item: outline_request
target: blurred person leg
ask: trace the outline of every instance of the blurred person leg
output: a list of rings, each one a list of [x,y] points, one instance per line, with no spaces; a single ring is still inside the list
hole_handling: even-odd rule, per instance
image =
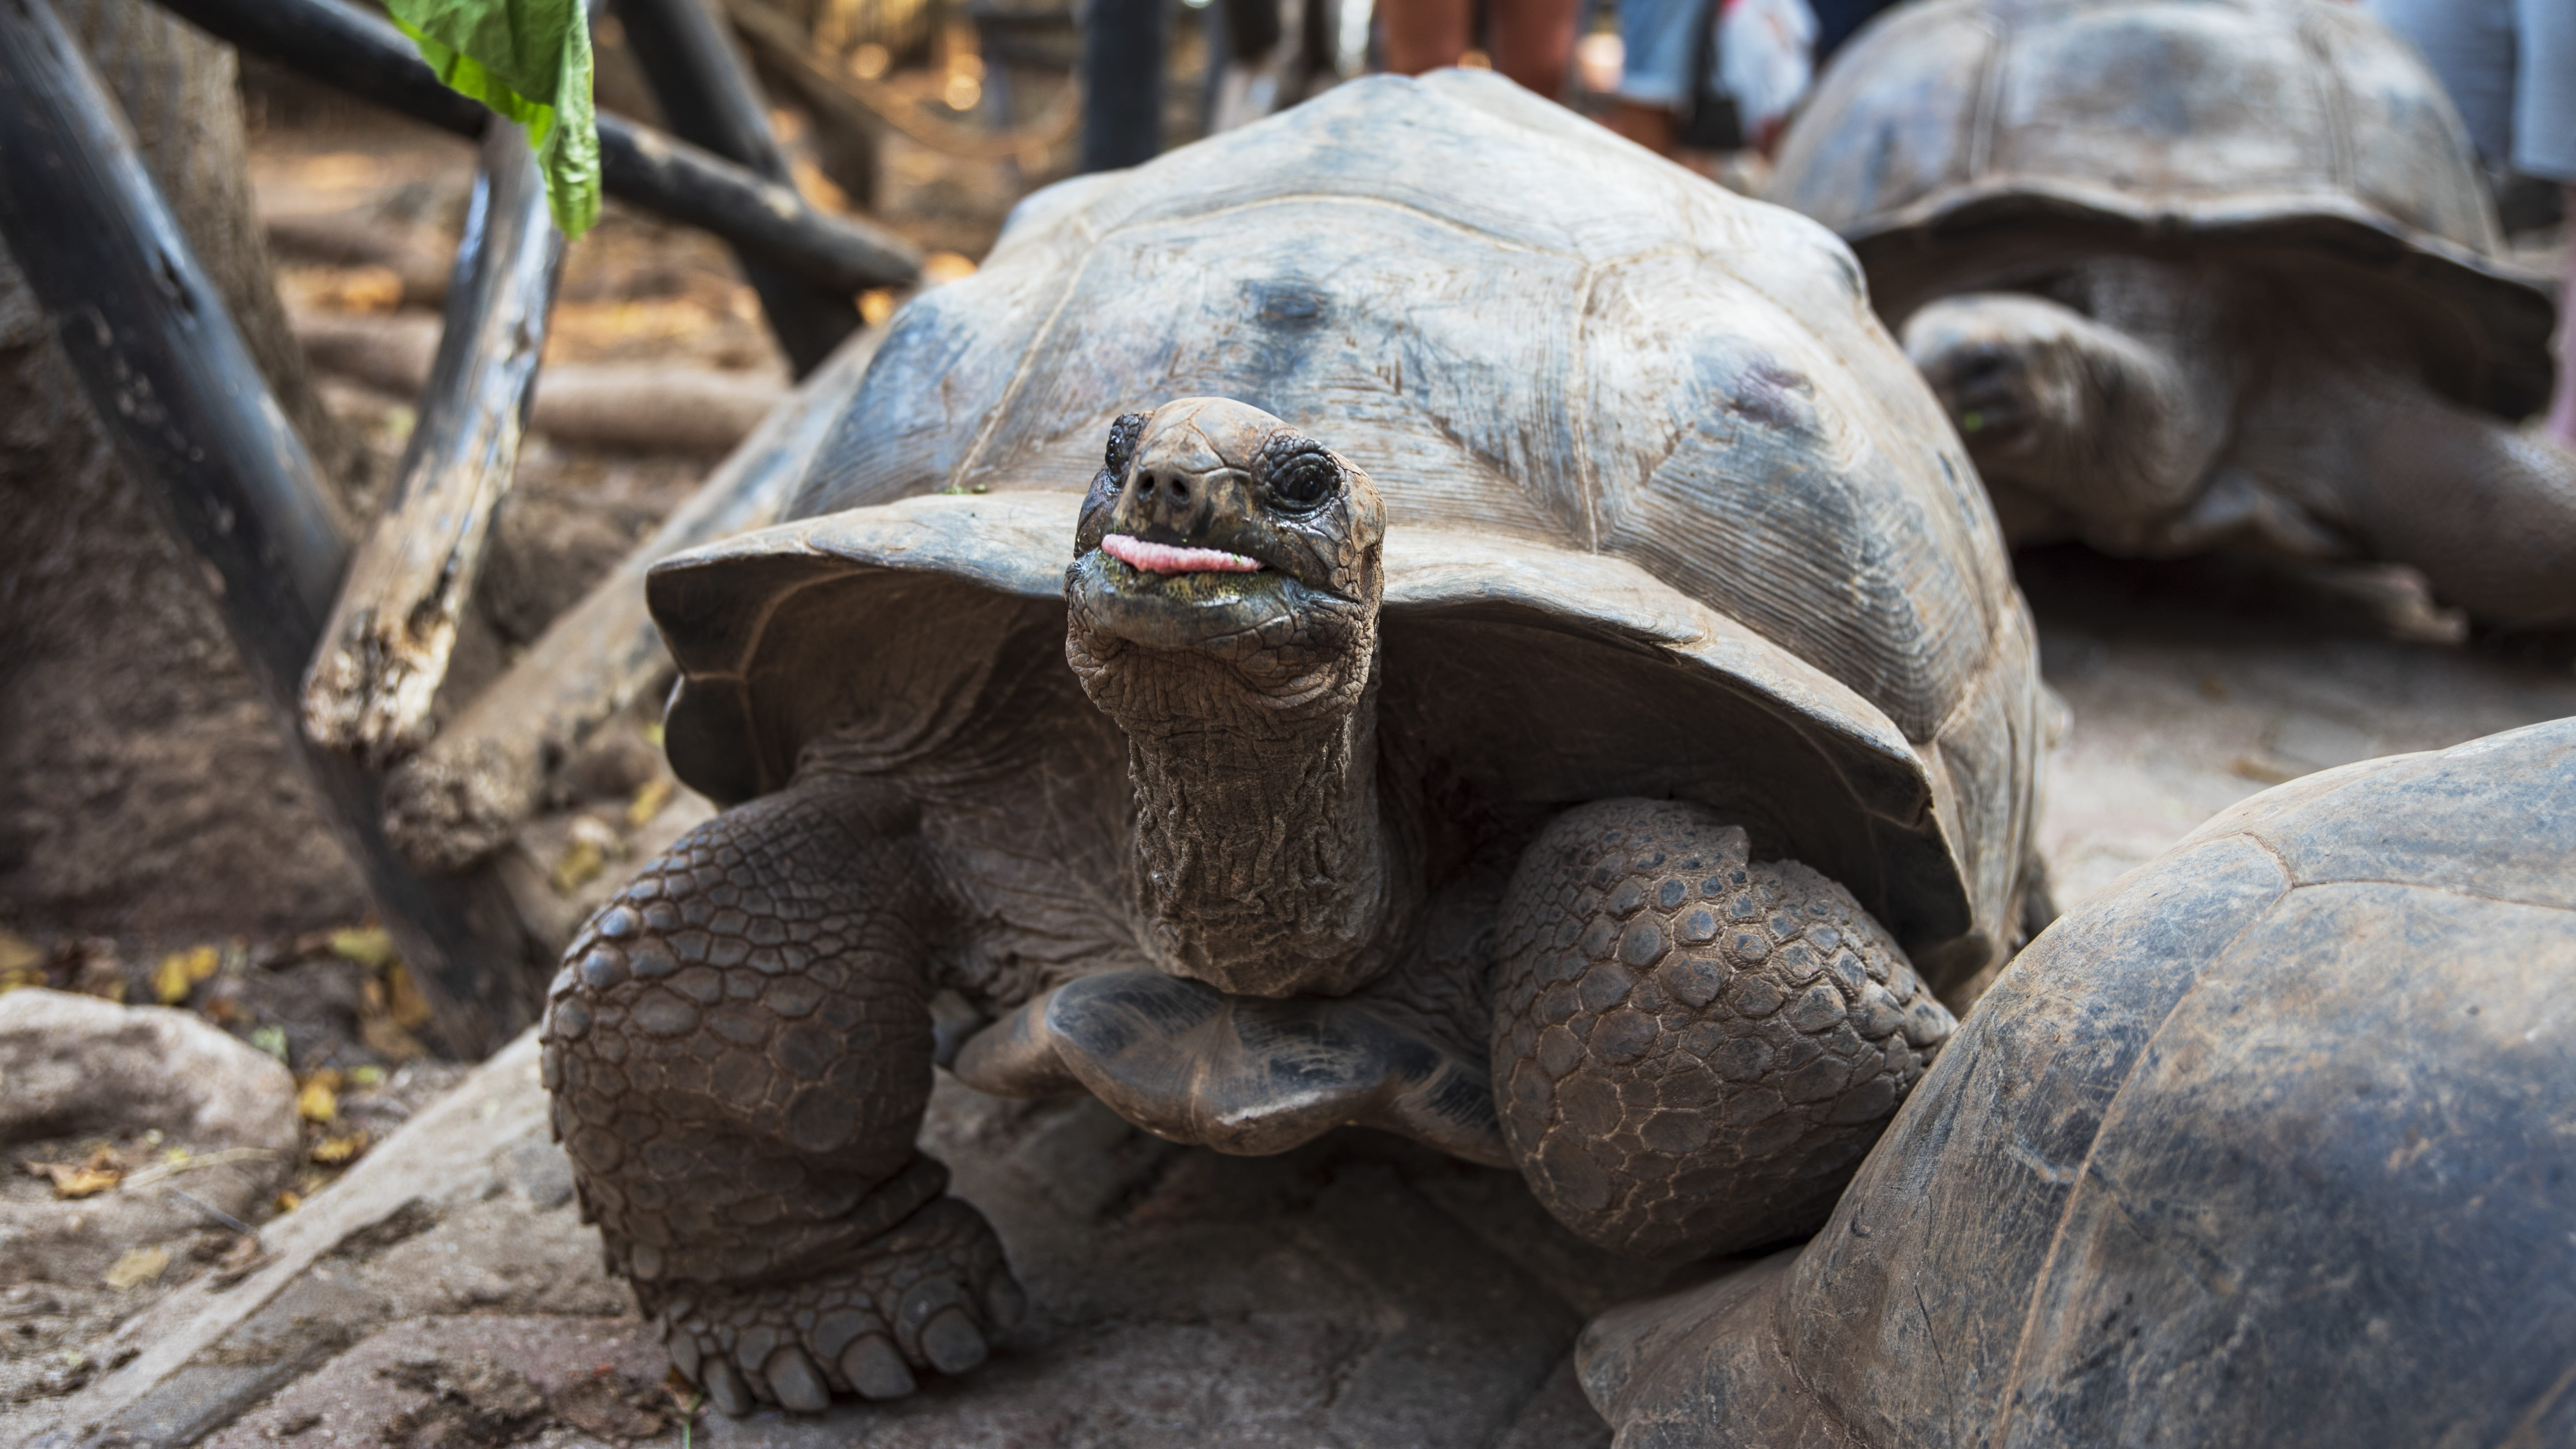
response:
[[[2516,0],[2517,48],[2513,116],[2512,163],[2516,171],[2559,183],[2565,189],[2567,228],[2576,229],[2576,5],[2567,0]],[[2576,324],[2576,246],[2566,246],[2557,338],[2558,371],[2546,427],[2551,438],[2576,447]]]
[[[1561,101],[1571,63],[1580,11],[1580,0],[1493,0],[1490,22],[1492,58],[1497,71],[1535,93],[1552,101]]]
[[[1664,156],[1673,153],[1680,115],[1688,108],[1694,44],[1708,11],[1707,0],[1622,0],[1618,12],[1624,51],[1622,77],[1612,106],[1602,121],[1616,133]]]
[[[1414,76],[1456,63],[1473,43],[1473,0],[1381,0],[1378,4],[1385,70]]]
[[[2448,92],[2482,158],[2495,167],[2505,165],[2512,155],[2515,114],[2517,0],[2363,0],[2363,8],[2410,44],[2428,64]],[[2540,0],[2526,9],[2566,8],[2566,0]]]

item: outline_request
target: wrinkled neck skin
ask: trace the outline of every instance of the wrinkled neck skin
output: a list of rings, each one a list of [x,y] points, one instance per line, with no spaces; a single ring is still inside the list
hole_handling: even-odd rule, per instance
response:
[[[1409,850],[1390,823],[1379,780],[1375,622],[1373,606],[1306,633],[1342,633],[1341,648],[1266,647],[1251,639],[1238,657],[1150,648],[1074,627],[1067,654],[1089,695],[1126,733],[1136,810],[1135,883],[1148,949],[1160,969],[1247,996],[1344,995],[1385,970],[1420,907]]]

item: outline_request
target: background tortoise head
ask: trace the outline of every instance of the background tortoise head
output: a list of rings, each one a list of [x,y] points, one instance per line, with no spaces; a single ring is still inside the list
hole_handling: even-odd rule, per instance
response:
[[[1067,570],[1068,656],[1094,702],[1130,728],[1149,726],[1154,715],[1193,715],[1200,701],[1173,688],[1182,675],[1276,713],[1349,712],[1373,672],[1385,510],[1367,476],[1312,439],[1255,406],[1220,398],[1185,398],[1117,419],[1079,514],[1073,565]]]

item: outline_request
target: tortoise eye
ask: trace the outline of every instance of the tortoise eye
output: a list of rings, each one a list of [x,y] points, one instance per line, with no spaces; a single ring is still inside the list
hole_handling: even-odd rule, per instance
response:
[[[1320,451],[1300,451],[1271,471],[1268,487],[1274,499],[1286,507],[1302,512],[1317,506],[1334,492],[1340,481],[1338,467],[1328,455]]]
[[[1104,458],[1107,486],[1112,492],[1122,485],[1124,476],[1147,420],[1147,415],[1142,413],[1126,413],[1115,419],[1109,432]]]

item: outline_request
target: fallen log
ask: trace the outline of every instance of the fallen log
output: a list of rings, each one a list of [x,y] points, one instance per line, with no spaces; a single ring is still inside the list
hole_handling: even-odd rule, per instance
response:
[[[399,280],[403,304],[427,307],[442,307],[447,299],[455,248],[446,235],[431,227],[396,225],[359,210],[269,216],[261,222],[273,257],[336,267],[382,266]]]
[[[539,381],[534,425],[555,440],[623,450],[721,455],[744,441],[789,391],[770,376],[726,372],[669,364],[562,364],[548,368]]]
[[[390,501],[351,563],[303,686],[300,717],[309,740],[380,767],[427,738],[431,706],[447,672],[458,629],[479,578],[497,511],[510,490],[563,256],[563,239],[550,220],[543,180],[529,146],[514,127],[488,128],[438,349]]]
[[[528,427],[555,440],[626,451],[722,455],[742,443],[790,392],[772,375],[730,372],[677,363],[559,363],[547,365],[538,376]],[[438,328],[430,318],[416,314],[312,314],[294,317],[293,328],[314,368],[402,398],[417,395],[425,387],[438,340]]]
[[[670,220],[711,231],[750,256],[846,297],[875,287],[908,285],[918,279],[922,255],[910,242],[873,224],[816,211],[792,188],[658,131],[605,112],[597,117],[604,191]],[[406,39],[388,23],[330,0],[158,0],[164,7],[240,49],[272,59],[307,77],[461,135],[479,139],[492,113],[441,84]]]
[[[309,455],[284,418],[187,241],[141,165],[120,112],[44,0],[8,0],[0,8],[0,229],[122,464],[201,564],[230,636],[292,734],[297,684],[349,557],[345,526]],[[307,747],[296,754],[436,1016],[436,1031],[453,1051],[482,1054],[532,1019],[537,997],[528,944],[505,888],[487,871],[441,882],[422,879],[396,854],[381,827],[374,779],[351,760]]]
[[[597,726],[651,687],[668,670],[667,656],[645,606],[644,581],[650,566],[674,552],[775,522],[854,391],[883,334],[875,329],[856,335],[763,424],[650,539],[561,618],[426,748],[387,776],[384,829],[411,862],[430,874],[468,870],[505,845],[542,801],[549,777]]]

